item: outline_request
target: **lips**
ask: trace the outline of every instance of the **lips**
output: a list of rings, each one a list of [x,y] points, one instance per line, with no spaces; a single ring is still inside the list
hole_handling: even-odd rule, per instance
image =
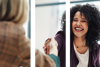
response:
[[[83,29],[79,27],[75,27],[75,30],[79,32],[79,31],[83,31]]]

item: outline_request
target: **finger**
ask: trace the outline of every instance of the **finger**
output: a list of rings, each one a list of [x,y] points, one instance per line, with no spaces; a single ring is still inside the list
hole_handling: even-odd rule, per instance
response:
[[[45,50],[45,54],[47,54],[47,50]]]
[[[46,51],[48,49],[46,48],[43,50]]]
[[[43,49],[45,54],[47,54],[47,48],[44,44]]]
[[[47,54],[51,53],[50,52],[50,45],[48,45],[47,50]]]
[[[46,49],[48,47],[44,46],[43,49]]]
[[[43,48],[47,47],[45,46],[44,44]]]
[[[45,42],[51,39],[52,38],[48,38]]]
[[[47,54],[47,48],[44,49],[45,54]]]
[[[47,51],[43,51],[45,52],[46,55],[47,53]]]
[[[47,47],[47,46],[51,41],[51,39],[50,39],[46,41],[44,45]]]

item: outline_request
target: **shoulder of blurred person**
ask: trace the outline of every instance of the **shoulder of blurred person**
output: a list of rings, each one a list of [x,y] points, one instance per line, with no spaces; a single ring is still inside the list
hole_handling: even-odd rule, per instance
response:
[[[35,67],[56,67],[56,65],[52,58],[50,56],[46,55],[45,55],[37,49],[35,51]]]
[[[23,62],[24,63],[28,63],[32,65],[33,61],[32,63],[33,55],[33,41],[25,37],[25,32],[23,27],[21,26],[23,25],[16,24],[12,22],[8,22],[4,21],[5,22],[0,22],[0,42],[1,48],[4,48],[0,50],[0,53],[3,53],[1,54],[1,58],[6,55],[6,56],[4,59],[0,60],[1,61],[3,61],[0,65],[7,65],[4,63],[6,63],[12,66],[15,64],[16,65],[14,66],[19,65]],[[12,61],[16,61],[20,63],[18,63],[14,62],[13,64],[11,63]],[[31,60],[31,63],[27,62]],[[3,60],[5,59],[5,61]],[[9,62],[7,62],[8,60]]]

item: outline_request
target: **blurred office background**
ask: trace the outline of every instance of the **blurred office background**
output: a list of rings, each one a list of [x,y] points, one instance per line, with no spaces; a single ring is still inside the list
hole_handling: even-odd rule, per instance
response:
[[[23,25],[23,26],[25,30],[25,36],[30,39],[31,37],[31,0],[27,0],[27,1],[29,4],[29,16],[27,20]]]
[[[30,9],[32,9],[31,12],[32,12],[32,11],[33,9],[33,13],[31,13],[31,14],[30,17],[32,17],[31,20],[31,22],[33,17],[33,23],[30,22],[30,25],[28,27],[33,24],[33,47],[34,49],[38,49],[42,52],[44,52],[42,47],[43,47],[45,40],[50,37],[54,37],[57,32],[57,31],[61,30],[61,17],[64,11],[73,6],[77,4],[84,4],[88,3],[91,4],[95,4],[100,11],[100,3],[99,5],[100,1],[98,0],[33,0],[33,7]],[[32,32],[32,31],[31,29],[28,33],[30,33],[31,30],[31,34]]]

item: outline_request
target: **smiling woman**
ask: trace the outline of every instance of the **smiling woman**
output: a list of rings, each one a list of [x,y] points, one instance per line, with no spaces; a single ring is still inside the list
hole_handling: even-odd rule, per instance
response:
[[[62,17],[62,31],[60,31],[56,34],[55,39],[57,41],[58,45],[58,55],[60,58],[60,64],[61,66],[59,67],[100,67],[100,45],[96,42],[99,40],[100,40],[100,13],[98,9],[97,9],[95,5],[86,4],[84,5],[76,5],[71,8],[68,9],[68,11],[65,11]],[[45,53],[49,52],[47,50],[47,52],[45,51],[49,48],[48,47],[44,49]]]

